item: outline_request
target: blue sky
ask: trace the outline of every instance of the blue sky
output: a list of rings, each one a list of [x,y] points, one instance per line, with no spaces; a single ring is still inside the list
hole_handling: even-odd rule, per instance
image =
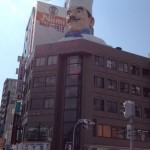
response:
[[[122,47],[123,50],[128,52],[147,57],[150,52],[150,0],[94,0],[93,9],[93,15],[95,19],[95,26],[94,24],[95,35],[101,38],[109,45],[113,47]],[[1,32],[0,41],[0,53],[1,51],[0,58],[0,99],[2,94],[3,84],[6,78],[17,78],[17,75],[15,73],[16,68],[18,68],[19,64],[16,57],[22,55],[24,42],[25,32],[26,26],[28,22],[32,8],[35,4],[36,0],[4,0],[0,7],[0,34]],[[48,2],[59,6],[63,6],[65,0],[52,0]]]

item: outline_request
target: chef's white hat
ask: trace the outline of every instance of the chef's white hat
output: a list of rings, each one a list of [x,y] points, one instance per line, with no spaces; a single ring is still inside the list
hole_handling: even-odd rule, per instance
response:
[[[66,8],[69,9],[73,7],[82,7],[86,9],[92,14],[92,10],[93,0],[66,0],[65,5]]]

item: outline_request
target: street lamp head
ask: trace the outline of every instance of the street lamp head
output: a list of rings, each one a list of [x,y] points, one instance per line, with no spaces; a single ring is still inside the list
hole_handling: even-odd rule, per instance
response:
[[[95,122],[90,121],[89,124],[90,125],[92,126],[95,125]]]
[[[78,122],[78,124],[82,124],[87,126],[91,125],[89,126],[95,125],[95,122],[94,122],[89,119],[79,119]]]

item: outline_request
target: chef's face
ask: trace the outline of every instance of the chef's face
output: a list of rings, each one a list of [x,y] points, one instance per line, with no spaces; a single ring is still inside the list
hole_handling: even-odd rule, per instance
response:
[[[94,22],[94,20],[92,16],[90,16],[90,15],[85,8],[81,7],[74,7],[70,9],[67,12],[67,31],[74,31],[72,32],[81,31],[82,29],[89,28],[93,28]]]

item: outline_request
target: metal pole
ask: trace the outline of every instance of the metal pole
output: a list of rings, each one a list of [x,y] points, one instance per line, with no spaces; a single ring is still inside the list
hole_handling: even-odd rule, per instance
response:
[[[131,133],[132,133],[130,137],[130,150],[133,150],[133,131],[134,133],[133,124],[133,118],[130,118],[129,123],[131,126],[131,131],[132,129]]]
[[[133,150],[133,137],[131,137],[130,140],[130,150]]]
[[[73,139],[72,146],[72,150],[74,150],[75,140],[75,134],[76,128],[78,124],[78,122],[77,122],[74,127],[73,132]]]

